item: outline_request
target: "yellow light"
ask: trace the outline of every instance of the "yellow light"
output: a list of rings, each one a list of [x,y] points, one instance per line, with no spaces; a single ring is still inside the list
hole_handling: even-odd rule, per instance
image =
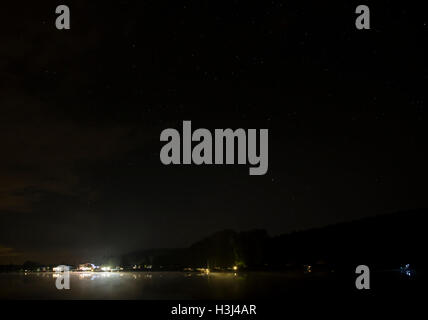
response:
[[[238,266],[233,266],[233,270],[236,270],[234,271],[238,270]]]

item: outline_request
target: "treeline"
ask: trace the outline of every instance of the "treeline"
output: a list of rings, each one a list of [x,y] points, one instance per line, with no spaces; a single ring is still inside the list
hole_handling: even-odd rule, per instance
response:
[[[337,268],[343,265],[353,265],[366,264],[388,269],[394,268],[407,264],[424,269],[426,265],[426,245],[428,241],[427,222],[428,210],[417,210],[373,217],[351,222],[338,224],[316,229],[291,233],[273,237],[269,236],[265,230],[255,230],[243,232],[238,232],[231,230],[220,231],[197,242],[187,248],[173,249],[155,249],[138,251],[117,257],[109,257],[95,263],[122,266],[126,270],[181,270],[188,268],[230,269],[235,266],[241,270],[281,270],[293,268],[300,268],[304,265],[310,265],[314,267]],[[35,270],[42,268],[41,264],[29,261],[22,265],[16,265],[0,266],[0,271]]]
[[[0,272],[25,271],[27,270],[32,271],[48,271],[53,269],[51,268],[55,266],[44,266],[37,262],[31,261],[27,261],[20,265],[15,264],[1,265],[0,266]]]
[[[218,232],[184,249],[168,249],[139,251],[122,257],[122,265],[148,265],[154,268],[163,268],[178,269],[188,267],[213,267],[225,268],[236,266],[249,269],[282,269],[305,264],[319,265],[369,264],[387,268],[409,263],[421,265],[425,263],[425,246],[427,242],[427,210],[418,210],[378,216],[351,222],[334,225],[321,228],[270,237],[265,230],[256,230],[244,232],[237,232],[230,230]]]
[[[136,252],[126,255],[122,258],[123,265],[136,265],[147,266],[177,269],[189,267],[192,268],[205,267],[210,267],[229,268],[235,266],[244,267],[253,266],[262,266],[266,260],[265,254],[269,245],[269,238],[265,230],[257,230],[245,232],[236,232],[232,230],[225,230],[216,233],[202,240],[197,242],[188,248],[180,249],[171,249],[149,250]]]

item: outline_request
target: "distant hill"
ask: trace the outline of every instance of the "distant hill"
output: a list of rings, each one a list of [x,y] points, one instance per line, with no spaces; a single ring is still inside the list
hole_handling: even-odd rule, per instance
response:
[[[287,262],[312,262],[323,261],[336,264],[349,263],[355,263],[362,264],[366,263],[379,264],[400,264],[408,262],[423,263],[425,259],[426,244],[428,239],[427,226],[428,210],[416,210],[367,218],[356,221],[338,224],[316,229],[282,235],[271,239],[271,263],[276,264]],[[275,257],[274,252],[282,252],[281,256]]]
[[[256,269],[263,268],[283,268],[291,265],[312,264],[327,264],[331,265],[352,264],[373,264],[389,266],[398,265],[405,263],[425,264],[425,247],[428,242],[427,224],[428,210],[416,210],[378,216],[330,226],[271,237],[263,230],[256,230],[244,232],[238,232],[231,230],[220,231],[195,243],[188,248],[174,249],[145,250],[123,256],[122,261],[126,264],[151,265],[155,268],[161,266],[168,268],[197,267],[230,267],[236,265],[242,268]]]

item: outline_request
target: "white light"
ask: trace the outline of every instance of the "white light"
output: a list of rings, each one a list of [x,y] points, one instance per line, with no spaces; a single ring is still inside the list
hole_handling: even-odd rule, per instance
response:
[[[84,271],[90,271],[93,269],[89,267],[80,267],[79,270]]]

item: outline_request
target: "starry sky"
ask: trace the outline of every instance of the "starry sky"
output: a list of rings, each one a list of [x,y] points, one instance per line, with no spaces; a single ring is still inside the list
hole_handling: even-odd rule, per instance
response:
[[[224,229],[248,230],[264,228],[272,235],[392,212],[426,207],[427,158],[425,154],[427,134],[427,18],[416,4],[397,5],[390,0],[377,4],[367,1],[371,11],[371,30],[358,31],[354,26],[357,1],[267,1],[251,4],[246,1],[49,1],[0,4],[0,30],[3,43],[0,50],[0,263],[19,263],[29,259],[48,263],[71,262],[147,248],[186,246],[213,232]],[[248,166],[163,166],[159,159],[161,130],[168,128],[180,128],[183,120],[191,120],[193,128],[269,128],[269,170],[265,176],[248,176]],[[55,28],[55,7],[66,3],[71,9],[71,30],[60,31]]]

